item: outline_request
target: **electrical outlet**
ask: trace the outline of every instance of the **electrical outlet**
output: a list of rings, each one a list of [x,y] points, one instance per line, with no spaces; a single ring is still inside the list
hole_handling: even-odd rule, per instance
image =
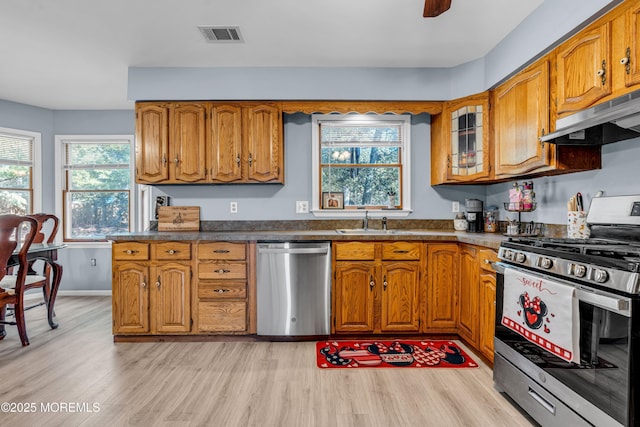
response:
[[[460,205],[459,201],[453,201],[452,204],[452,212],[457,213],[455,212],[460,212]]]
[[[230,203],[230,213],[237,213],[238,211],[238,206],[237,202],[233,201],[231,202]]]
[[[309,211],[308,205],[308,201],[296,201],[296,213],[308,213]]]
[[[97,265],[96,260],[95,258],[91,258],[91,266],[94,267]]]

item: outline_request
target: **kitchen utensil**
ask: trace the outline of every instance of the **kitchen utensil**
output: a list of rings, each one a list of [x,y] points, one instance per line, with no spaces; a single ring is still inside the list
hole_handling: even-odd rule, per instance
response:
[[[584,211],[584,208],[582,195],[579,191],[576,195],[576,210],[579,211]]]

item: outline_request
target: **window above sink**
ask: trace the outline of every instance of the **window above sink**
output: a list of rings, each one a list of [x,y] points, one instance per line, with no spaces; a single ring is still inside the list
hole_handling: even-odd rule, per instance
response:
[[[363,215],[363,210],[367,210],[374,216],[407,216],[410,210],[410,115],[372,114],[312,114],[313,144],[312,154],[313,178],[312,212],[315,216],[338,217],[357,217]]]

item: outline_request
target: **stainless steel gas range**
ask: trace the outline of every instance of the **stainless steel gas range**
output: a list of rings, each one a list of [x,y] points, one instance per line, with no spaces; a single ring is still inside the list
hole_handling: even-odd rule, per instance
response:
[[[640,195],[593,198],[587,219],[591,232],[590,239],[512,238],[502,243],[498,255],[501,260],[493,267],[497,270],[494,382],[497,389],[506,393],[543,426],[640,426]]]

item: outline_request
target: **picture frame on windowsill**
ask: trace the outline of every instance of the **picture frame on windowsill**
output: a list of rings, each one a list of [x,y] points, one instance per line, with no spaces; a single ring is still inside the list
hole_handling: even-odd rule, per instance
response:
[[[322,209],[344,209],[344,192],[322,192]]]

